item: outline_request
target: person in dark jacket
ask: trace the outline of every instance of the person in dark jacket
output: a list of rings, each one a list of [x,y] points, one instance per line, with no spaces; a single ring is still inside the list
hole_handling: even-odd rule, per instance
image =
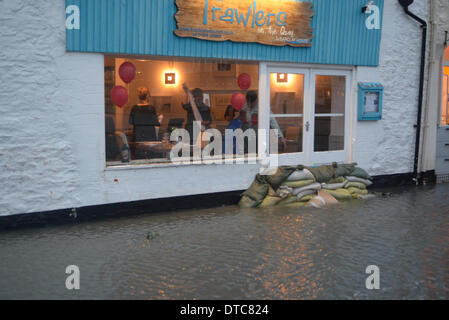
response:
[[[140,87],[137,91],[139,99],[139,103],[132,108],[130,113],[129,120],[129,124],[133,125],[134,130],[133,133],[134,142],[139,143],[137,142],[157,141],[158,139],[156,132],[156,127],[159,127],[160,125],[156,111],[154,107],[149,104],[150,94],[148,88],[144,87]],[[138,159],[147,158],[145,151],[137,145],[136,150],[136,158]]]

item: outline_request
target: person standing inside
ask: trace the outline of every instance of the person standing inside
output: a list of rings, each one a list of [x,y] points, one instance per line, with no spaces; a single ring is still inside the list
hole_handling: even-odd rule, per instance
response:
[[[191,91],[195,103],[198,110],[200,114],[202,122],[202,126],[206,129],[210,128],[212,122],[212,118],[211,114],[210,107],[205,104],[203,100],[204,100],[204,95],[202,89],[197,88]],[[199,120],[195,118],[195,113],[191,103],[187,102],[186,104],[183,104],[183,108],[187,113],[187,120],[185,128],[190,134],[191,144],[193,144],[193,122]],[[189,88],[184,88],[187,90]]]
[[[133,137],[135,143],[151,141],[158,141],[156,129],[160,124],[155,108],[149,103],[150,95],[149,89],[145,87],[138,87],[137,94],[140,102],[132,108],[129,118],[129,124],[133,126]],[[143,159],[148,158],[148,155],[144,148],[136,146],[136,159]]]

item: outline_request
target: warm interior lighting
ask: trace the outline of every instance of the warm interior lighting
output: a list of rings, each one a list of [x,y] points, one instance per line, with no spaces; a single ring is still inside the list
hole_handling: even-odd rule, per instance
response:
[[[174,73],[165,73],[165,84],[168,85],[176,84],[176,74]]]
[[[278,73],[277,76],[277,83],[287,83],[288,81],[288,74],[282,73]]]

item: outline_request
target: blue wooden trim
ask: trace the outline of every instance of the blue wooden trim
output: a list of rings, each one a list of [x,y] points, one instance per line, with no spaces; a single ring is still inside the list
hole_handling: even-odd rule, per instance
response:
[[[66,6],[77,5],[80,9],[80,30],[67,30],[66,35],[67,51],[82,52],[99,52],[109,54],[207,58],[227,60],[272,61],[281,62],[377,66],[379,62],[379,54],[382,30],[384,0],[375,0],[374,4],[380,8],[380,29],[368,29],[365,24],[369,14],[361,13],[361,8],[366,5],[367,0],[308,0],[314,4],[315,15],[312,21],[314,32],[311,48],[276,47],[253,43],[214,42],[189,38],[180,38],[175,35],[176,23],[174,16],[177,10],[174,0],[66,0]],[[300,1],[298,0],[278,0],[282,1]]]
[[[383,93],[384,87],[379,83],[358,83],[358,121],[374,121],[382,119],[383,97]],[[379,94],[379,108],[378,112],[368,113],[365,110],[365,94],[369,92],[374,92]]]

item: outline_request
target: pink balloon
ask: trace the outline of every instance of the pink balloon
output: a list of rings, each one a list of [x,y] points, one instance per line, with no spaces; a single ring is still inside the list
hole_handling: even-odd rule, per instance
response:
[[[246,102],[246,98],[244,94],[240,93],[234,93],[231,99],[231,103],[233,107],[236,111],[241,111],[243,108]]]
[[[119,74],[122,80],[127,84],[131,82],[135,78],[136,74],[136,67],[130,62],[126,62],[122,64],[119,69]]]
[[[251,76],[245,72],[238,77],[238,83],[239,87],[243,90],[246,90],[250,88],[251,84]]]
[[[128,101],[128,94],[127,89],[122,86],[117,86],[113,88],[111,92],[111,98],[114,103],[115,104],[120,107],[123,107]]]

